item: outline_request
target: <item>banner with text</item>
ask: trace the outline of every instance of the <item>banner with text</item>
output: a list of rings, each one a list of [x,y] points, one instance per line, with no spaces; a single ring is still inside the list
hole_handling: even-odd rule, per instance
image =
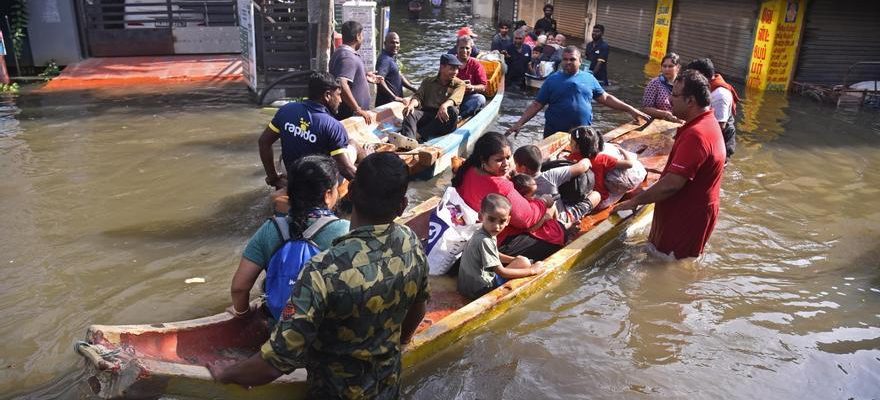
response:
[[[658,0],[656,9],[650,56],[650,60],[659,63],[665,54],[668,46],[668,39],[672,15],[673,0]]]
[[[747,86],[761,90],[780,91],[786,91],[790,83],[800,42],[805,10],[805,0],[768,0],[762,2],[755,37],[747,82]]]

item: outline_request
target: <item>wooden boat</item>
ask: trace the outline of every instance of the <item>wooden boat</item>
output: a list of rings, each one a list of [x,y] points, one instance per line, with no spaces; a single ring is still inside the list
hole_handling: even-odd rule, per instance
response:
[[[155,397],[164,394],[205,398],[305,398],[305,373],[301,370],[282,377],[271,384],[247,389],[234,385],[222,385],[214,383],[203,364],[220,359],[240,360],[254,353],[267,338],[265,316],[253,312],[248,318],[236,319],[226,313],[198,319],[169,323],[113,326],[93,325],[88,330],[85,341],[77,344],[76,349],[86,360],[88,380],[95,393],[104,398],[132,398]],[[412,341],[402,354],[405,369],[427,359],[552,283],[569,270],[597,257],[600,249],[617,238],[629,226],[648,223],[653,209],[647,205],[627,219],[609,213],[608,209],[586,217],[581,222],[579,235],[566,246],[544,260],[545,272],[536,276],[510,281],[470,303],[456,291],[456,278],[448,276],[431,276],[430,283],[432,292],[427,314]],[[649,172],[645,185],[656,183],[672,144],[672,130],[676,125],[665,121],[653,121],[648,125],[626,124],[604,135],[608,140],[637,153]],[[399,219],[425,240],[428,234],[429,217],[440,199],[433,198],[415,207]],[[554,157],[568,145],[568,134],[561,132],[549,137],[539,144],[545,157]]]
[[[403,118],[403,104],[396,102],[389,103],[373,110],[376,114],[376,121],[368,126],[362,117],[352,117],[342,121],[350,137],[366,148],[367,152],[378,151],[396,151],[408,166],[413,177],[419,179],[430,179],[450,168],[452,157],[457,156],[466,157],[471,151],[476,140],[483,135],[498,115],[505,91],[504,82],[504,67],[501,61],[480,59],[490,80],[487,90],[487,103],[483,109],[471,118],[460,121],[456,130],[446,135],[431,139],[421,144],[414,144],[411,148],[390,146],[394,141],[393,134],[399,131]]]

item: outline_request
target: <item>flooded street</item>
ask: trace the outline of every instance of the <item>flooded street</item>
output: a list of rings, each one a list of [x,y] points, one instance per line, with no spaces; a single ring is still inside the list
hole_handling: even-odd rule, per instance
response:
[[[662,262],[645,254],[646,230],[638,230],[623,244],[612,245],[596,262],[577,269],[543,292],[404,376],[403,397],[415,399],[668,398],[762,398],[871,399],[880,396],[880,178],[880,116],[876,110],[845,111],[798,97],[748,92],[740,109],[738,149],[724,176],[720,219],[701,262]],[[271,116],[249,101],[245,88],[178,93],[163,89],[151,94],[101,93],[26,94],[0,98],[0,265],[3,277],[0,287],[0,398],[90,398],[72,344],[83,338],[88,325],[148,323],[194,318],[222,311],[229,304],[229,283],[246,240],[266,218],[268,207],[256,140]],[[452,46],[455,29],[470,22],[480,35],[477,46],[488,50],[492,29],[488,20],[470,20],[465,5],[453,2],[435,16],[428,6],[419,21],[410,21],[396,8],[392,28],[401,34],[404,71],[415,83],[436,72],[438,55]],[[608,75],[619,83],[612,93],[637,106],[648,78],[644,57],[612,51]],[[532,99],[527,94],[507,92],[495,129],[501,131],[514,122]],[[411,184],[410,205],[442,192],[451,180],[449,172],[435,180]],[[628,115],[596,107],[596,127],[605,130],[628,120]],[[527,124],[514,147],[541,138],[542,115]],[[205,277],[206,284],[185,284],[191,277]]]

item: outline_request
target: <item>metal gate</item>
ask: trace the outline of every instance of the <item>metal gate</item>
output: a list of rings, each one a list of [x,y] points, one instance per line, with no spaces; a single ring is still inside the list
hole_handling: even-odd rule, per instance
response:
[[[80,17],[89,56],[97,57],[116,56],[140,56],[186,54],[235,53],[241,52],[236,5],[235,0],[79,0]]]
[[[585,27],[585,20],[587,8],[587,2],[582,0],[558,0],[554,2],[554,16],[557,20],[557,28],[559,32],[569,37],[579,38],[583,38]]]
[[[846,76],[848,84],[861,81],[873,81],[880,80],[880,66],[873,64],[862,64],[854,66],[857,62],[880,61],[880,37],[877,33],[877,24],[880,19],[880,2],[846,1],[812,1],[808,7],[795,80],[800,82],[833,85],[843,84]]]
[[[696,58],[710,57],[713,62],[716,70],[726,78],[742,81],[746,78],[752,49],[759,4],[756,0],[674,0],[668,50],[679,54],[683,63],[687,63]]]
[[[604,37],[610,46],[645,56],[649,56],[656,8],[656,0],[631,0],[622,2],[618,1],[599,0],[597,11],[597,22],[605,27]]]

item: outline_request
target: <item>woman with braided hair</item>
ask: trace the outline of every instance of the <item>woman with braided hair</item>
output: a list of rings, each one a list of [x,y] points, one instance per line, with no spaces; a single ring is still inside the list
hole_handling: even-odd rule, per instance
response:
[[[331,246],[333,240],[349,232],[349,221],[336,218],[332,210],[335,206],[338,199],[338,191],[339,171],[334,160],[327,155],[309,155],[293,161],[288,172],[288,184],[287,188],[290,208],[287,216],[282,218],[282,224],[271,218],[264,223],[251,238],[245,248],[238,268],[233,277],[231,287],[232,306],[226,310],[237,317],[244,316],[249,312],[250,291],[262,271],[266,270],[273,255],[285,242],[280,228],[286,222],[290,238],[299,238],[314,224],[323,224],[309,239],[321,252]]]

